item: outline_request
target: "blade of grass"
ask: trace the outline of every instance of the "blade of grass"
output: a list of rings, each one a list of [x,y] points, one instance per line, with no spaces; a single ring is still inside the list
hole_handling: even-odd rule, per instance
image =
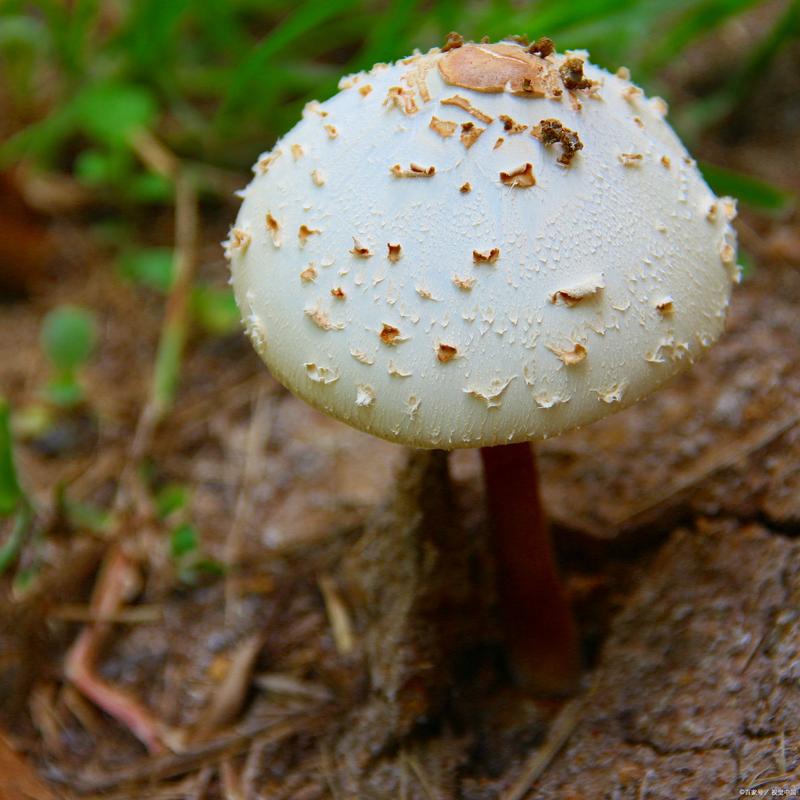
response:
[[[189,320],[189,300],[194,277],[196,261],[196,245],[198,229],[197,197],[193,178],[180,171],[175,182],[176,205],[175,216],[176,236],[174,278],[167,304],[153,375],[152,398],[156,422],[171,408],[174,401],[180,376],[180,365],[185,344]]]
[[[405,35],[412,21],[419,18],[417,10],[421,0],[394,0],[388,6],[385,12],[376,18],[374,23],[367,35],[366,40],[356,60],[356,68],[361,69],[367,69],[377,62],[384,60],[392,60],[407,55],[407,45],[405,41]]]
[[[13,513],[23,499],[24,495],[20,485],[13,455],[13,442],[10,423],[10,408],[8,402],[0,396],[0,516],[5,516]]]
[[[759,179],[732,170],[708,163],[701,163],[700,167],[708,183],[716,194],[735,197],[745,204],[759,210],[777,214],[789,212],[796,204],[797,199],[794,194]]]
[[[21,551],[31,527],[33,519],[33,512],[27,504],[23,504],[15,515],[8,538],[0,547],[0,575],[4,574],[16,561]]]
[[[772,61],[790,41],[800,37],[800,0],[793,0],[765,37],[753,48],[740,68],[734,71],[720,89],[713,94],[700,100],[686,111],[689,118],[695,117],[695,125],[707,127],[723,119],[728,115],[753,92],[760,80],[768,71]]]
[[[316,0],[305,0],[291,16],[272,30],[242,61],[232,76],[232,82],[217,117],[226,118],[246,104],[253,84],[258,80],[269,80],[267,67],[272,58],[316,29],[321,29],[328,20],[356,5],[357,0],[329,0],[323,4]]]
[[[683,12],[673,24],[663,26],[664,33],[656,43],[649,46],[641,64],[646,71],[653,72],[674,58],[690,44],[708,34],[735,16],[757,4],[760,0],[702,0],[685,4],[681,4],[676,7]]]

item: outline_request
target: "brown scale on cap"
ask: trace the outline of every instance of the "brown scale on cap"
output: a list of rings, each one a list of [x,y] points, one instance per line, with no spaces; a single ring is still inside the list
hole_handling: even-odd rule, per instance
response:
[[[504,137],[498,137],[495,142],[492,149],[495,150],[499,149],[504,143],[505,141]]]
[[[568,349],[561,348],[555,345],[547,345],[547,349],[554,353],[566,366],[574,366],[583,362],[587,355],[587,349],[582,343],[573,343],[572,347]]]
[[[302,145],[297,143],[291,145],[291,152],[294,160],[298,160],[303,157],[305,151]]]
[[[541,57],[542,58],[546,58],[555,52],[555,46],[553,41],[549,37],[544,36],[540,37],[528,47],[527,52]]]
[[[374,358],[362,350],[351,348],[349,352],[352,357],[359,362],[366,365],[371,366],[374,364]]]
[[[301,247],[305,245],[309,236],[313,235],[317,235],[321,233],[321,231],[317,229],[312,229],[304,223],[299,226],[298,233],[298,237]]]
[[[442,52],[448,52],[463,46],[464,44],[464,39],[462,35],[456,32],[451,32],[447,34],[446,40],[442,48]]]
[[[471,186],[470,182],[464,182],[459,188],[460,193],[464,194],[467,193],[471,192],[472,187]]]
[[[669,169],[671,165],[671,160],[668,155],[663,155],[660,160],[660,162],[665,168]]]
[[[433,115],[428,126],[443,138],[447,138],[453,136],[457,128],[457,123],[454,121],[443,120]]]
[[[229,259],[232,257],[233,253],[238,251],[244,253],[247,249],[251,241],[251,235],[246,231],[240,228],[232,228],[229,233],[228,240],[224,243],[225,247],[225,256]]]
[[[407,169],[403,168],[400,164],[396,164],[390,167],[390,171],[396,178],[411,178],[432,177],[436,172],[435,166],[424,167],[412,162]]]
[[[515,169],[508,172],[502,171],[499,174],[500,179],[503,184],[513,188],[530,188],[536,184],[536,180],[533,171],[533,165],[528,162],[523,165]]]
[[[310,100],[304,107],[304,112],[314,113],[323,118],[328,117],[328,112],[323,109],[319,101],[315,100]]]
[[[664,316],[671,316],[674,312],[674,302],[671,297],[666,297],[656,302],[656,309]]]
[[[577,57],[570,57],[564,61],[558,70],[564,85],[569,91],[588,90],[592,89],[596,85],[593,81],[585,77],[584,72],[584,61]]]
[[[316,326],[325,331],[340,330],[344,329],[344,324],[340,323],[332,323],[327,314],[318,304],[312,307],[307,307],[304,312]]]
[[[476,108],[469,100],[459,95],[455,95],[449,98],[446,98],[440,101],[442,105],[450,105],[458,107],[470,114],[480,121],[489,124],[493,121],[493,117]]]
[[[459,289],[463,291],[471,291],[477,281],[476,277],[462,277],[455,274],[452,279],[453,284]]]
[[[559,163],[566,166],[570,164],[576,153],[583,148],[583,144],[576,132],[564,126],[558,119],[542,119],[531,131],[532,136],[547,146],[557,143],[561,145],[562,152],[558,159]]]
[[[274,247],[280,247],[281,243],[281,225],[273,215],[269,212],[266,213],[265,220],[266,226],[271,236]]]
[[[330,139],[334,139],[338,137],[338,130],[335,125],[329,124],[325,124],[324,127]]]
[[[579,303],[589,300],[598,295],[599,292],[605,288],[605,284],[602,274],[597,274],[588,276],[568,287],[561,288],[550,294],[550,302],[554,304],[560,303],[570,307],[577,305]]]
[[[631,85],[622,90],[622,95],[624,99],[628,102],[632,104],[640,97],[643,95],[642,89],[637,86]]]
[[[503,122],[504,130],[511,135],[519,134],[525,131],[528,126],[517,122],[511,117],[508,115],[504,114],[499,116],[499,120]]]
[[[440,74],[446,83],[479,92],[498,93],[506,91],[515,94],[531,97],[560,98],[563,92],[558,72],[552,64],[537,55],[527,52],[520,46],[508,43],[492,44],[468,44],[445,54],[438,62]]]
[[[447,363],[453,360],[457,356],[458,351],[456,346],[449,344],[440,342],[437,346],[437,360],[442,363]]]
[[[353,236],[353,248],[351,248],[349,252],[358,257],[363,258],[368,258],[373,255],[372,251],[357,238]]]
[[[260,174],[267,174],[270,168],[277,160],[281,156],[282,152],[281,150],[276,150],[276,151],[260,159],[256,164],[256,171]]]
[[[466,122],[461,124],[461,131],[460,140],[466,149],[470,149],[486,129],[475,125],[473,122]]]
[[[300,274],[301,281],[306,282],[314,282],[318,276],[318,272],[315,266],[312,261]]]
[[[387,243],[387,257],[389,261],[394,262],[399,261],[402,255],[402,246],[398,243]]]
[[[400,86],[394,86],[389,88],[387,95],[382,104],[391,108],[397,108],[407,115],[412,115],[418,112],[419,108],[414,97],[414,93]]]
[[[395,346],[404,340],[400,338],[400,331],[397,327],[383,322],[381,331],[379,333],[380,340],[387,346]]]
[[[496,247],[486,251],[481,251],[473,250],[473,262],[477,264],[481,264],[485,263],[492,264],[496,263],[500,255],[500,249]]]
[[[344,291],[341,287],[333,287],[330,291],[331,296],[338,300],[342,300],[346,299],[346,295]]]
[[[369,84],[365,84],[360,87],[358,91],[361,96],[365,97],[371,93],[373,87]]]
[[[310,173],[313,183],[317,186],[323,186],[325,183],[325,178],[323,173],[319,169],[315,169]]]
[[[620,162],[626,167],[637,167],[642,165],[644,157],[642,153],[620,153],[619,158]]]

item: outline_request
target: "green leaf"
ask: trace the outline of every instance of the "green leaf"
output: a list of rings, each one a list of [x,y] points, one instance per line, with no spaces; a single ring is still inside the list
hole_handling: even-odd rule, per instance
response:
[[[46,399],[55,405],[64,408],[70,408],[79,404],[84,399],[84,391],[80,384],[76,381],[73,373],[66,373],[49,381],[45,388]]]
[[[4,573],[17,559],[21,551],[30,528],[33,517],[30,507],[24,504],[18,511],[13,521],[9,536],[0,546],[0,575]]]
[[[221,110],[222,116],[226,116],[243,108],[251,101],[251,95],[254,84],[266,82],[270,85],[270,61],[281,52],[289,49],[293,46],[305,45],[304,37],[316,30],[322,32],[327,22],[338,15],[348,11],[356,4],[356,0],[328,0],[322,3],[317,0],[306,0],[294,7],[294,12],[267,34],[260,43],[250,50],[237,67],[231,78],[231,84]]]
[[[170,537],[170,552],[173,559],[179,559],[197,550],[199,546],[199,536],[195,527],[189,523],[182,523],[173,530]]]
[[[39,565],[34,565],[19,570],[14,578],[13,585],[13,592],[15,599],[19,599],[21,595],[30,589],[33,585],[35,580],[40,574],[40,569]]]
[[[102,83],[90,86],[82,92],[77,100],[77,113],[78,123],[86,134],[97,141],[112,147],[118,147],[126,144],[132,134],[138,129],[150,127],[155,120],[158,109],[156,101],[149,91],[139,86],[121,83]]]
[[[206,286],[198,286],[193,289],[191,300],[191,308],[194,319],[205,331],[213,335],[226,335],[238,330],[240,326],[240,314],[232,292],[228,289],[222,289]]]
[[[151,172],[138,172],[130,176],[123,188],[126,196],[138,203],[165,203],[170,201],[173,195],[174,187],[172,182],[165,176]]]
[[[185,332],[183,326],[172,323],[166,326],[159,341],[153,373],[153,381],[152,394],[160,413],[171,407],[177,392],[180,376],[180,367],[185,339]]]
[[[763,211],[775,213],[785,213],[795,207],[797,198],[794,194],[754,177],[712,164],[702,163],[700,167],[707,182],[716,194],[735,197],[742,203]]]
[[[186,506],[190,498],[190,494],[189,490],[186,486],[178,484],[167,484],[159,490],[155,497],[156,511],[159,517],[163,519]]]
[[[14,459],[12,434],[11,433],[9,404],[0,397],[0,516],[6,516],[12,513],[18,506],[23,497],[23,493],[19,483]]]
[[[112,516],[109,511],[90,504],[72,500],[68,495],[65,487],[61,484],[56,491],[56,503],[60,512],[73,529],[89,531],[96,534],[106,534],[111,530]]]
[[[114,159],[108,154],[95,149],[86,149],[77,156],[74,166],[74,175],[82,182],[90,186],[94,186],[112,183],[116,177],[116,164]]]
[[[174,275],[174,262],[173,251],[169,248],[148,248],[129,252],[122,255],[119,262],[119,271],[122,276],[138,284],[166,293],[170,290]]]
[[[43,322],[41,333],[41,341],[44,351],[59,373],[71,373],[89,359],[94,348],[96,335],[94,318],[91,313],[81,308],[65,305],[57,308],[48,313]]]

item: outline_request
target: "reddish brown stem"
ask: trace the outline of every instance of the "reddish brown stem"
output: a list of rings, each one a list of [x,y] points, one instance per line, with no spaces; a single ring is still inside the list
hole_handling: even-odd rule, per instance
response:
[[[561,583],[540,498],[537,469],[532,447],[527,442],[481,449],[494,552],[496,560],[498,593],[515,673],[524,684],[537,691],[562,693],[574,688],[579,674],[579,652],[576,626]]]

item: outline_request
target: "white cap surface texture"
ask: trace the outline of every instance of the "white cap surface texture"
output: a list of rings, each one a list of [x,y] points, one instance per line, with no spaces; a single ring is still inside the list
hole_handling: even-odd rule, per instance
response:
[[[340,92],[326,102],[308,105],[300,122],[258,161],[227,244],[236,296],[250,340],[277,379],[310,404],[362,430],[396,442],[424,448],[478,447],[544,438],[593,421],[638,400],[695,360],[722,332],[732,284],[737,280],[734,201],[714,196],[668,123],[664,101],[648,98],[621,73],[615,76],[590,64],[583,52],[540,58],[514,43],[433,51],[342,79]]]

